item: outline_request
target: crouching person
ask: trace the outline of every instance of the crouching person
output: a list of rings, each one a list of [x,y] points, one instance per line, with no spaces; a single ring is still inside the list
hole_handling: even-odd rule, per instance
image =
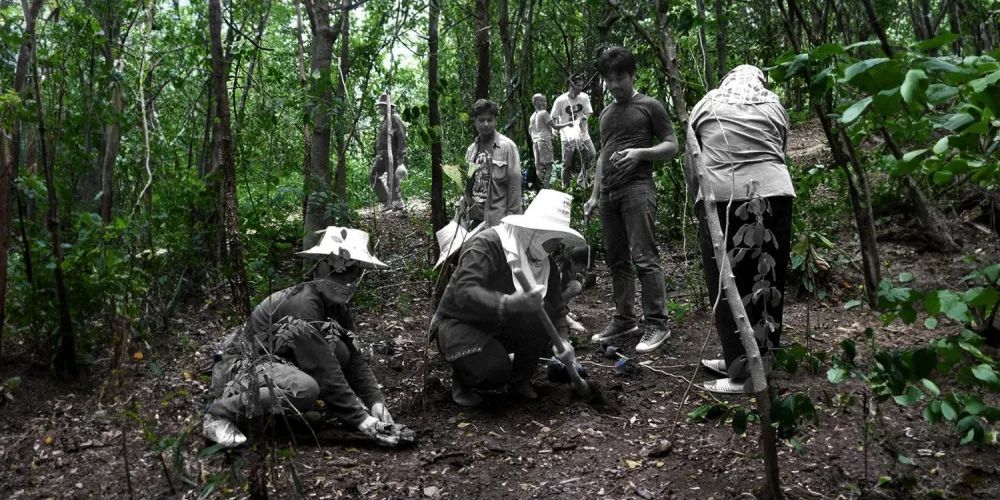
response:
[[[538,398],[530,380],[549,343],[546,331],[538,321],[538,311],[544,309],[560,334],[567,335],[566,308],[561,289],[559,267],[549,255],[560,243],[583,244],[583,237],[569,226],[572,196],[553,190],[541,190],[523,215],[507,215],[500,224],[477,235],[463,246],[458,265],[437,309],[438,347],[453,369],[452,398],[461,406],[476,406],[482,402],[481,392],[507,388],[508,392],[527,399]],[[513,274],[522,271],[533,289],[525,291]]]
[[[373,373],[354,342],[354,319],[348,303],[356,288],[355,283],[364,268],[386,268],[385,264],[370,254],[367,247],[368,235],[362,231],[330,226],[326,231],[320,243],[299,255],[320,260],[317,267],[330,269],[325,277],[302,283],[274,293],[259,304],[244,325],[236,330],[222,343],[221,356],[213,368],[212,392],[215,399],[209,406],[204,417],[203,433],[208,439],[227,446],[238,446],[247,440],[235,424],[241,420],[262,415],[287,413],[299,415],[311,409],[317,400],[322,401],[330,413],[348,426],[356,429],[382,445],[393,446],[413,436],[404,426],[395,425]]]

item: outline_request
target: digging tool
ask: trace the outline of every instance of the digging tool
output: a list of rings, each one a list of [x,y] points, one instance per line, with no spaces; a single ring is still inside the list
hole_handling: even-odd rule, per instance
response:
[[[539,321],[546,331],[553,345],[555,357],[568,367],[567,372],[575,394],[585,399],[589,399],[591,395],[590,387],[587,383],[574,368],[576,360],[575,352],[571,344],[559,335],[544,309],[537,311]],[[513,274],[525,291],[532,290],[532,286],[528,281],[523,271],[515,263],[511,263]]]

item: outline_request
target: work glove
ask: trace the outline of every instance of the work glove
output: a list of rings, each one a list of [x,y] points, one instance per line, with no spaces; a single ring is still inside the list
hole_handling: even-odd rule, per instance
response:
[[[391,425],[395,423],[390,413],[384,403],[381,402],[377,402],[372,405],[371,410],[372,416],[376,417],[381,423]]]
[[[382,423],[379,419],[373,416],[369,415],[365,419],[358,427],[359,431],[380,445],[392,447],[397,445],[399,441],[399,436],[398,432],[393,432],[393,425]]]
[[[504,307],[506,312],[530,312],[542,309],[542,294],[541,287],[537,287],[529,292],[520,291],[516,291],[512,294],[506,296]]]

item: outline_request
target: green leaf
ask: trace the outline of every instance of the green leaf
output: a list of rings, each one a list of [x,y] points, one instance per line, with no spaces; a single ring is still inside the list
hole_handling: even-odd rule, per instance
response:
[[[937,49],[952,42],[961,38],[961,36],[950,32],[946,30],[942,30],[938,35],[930,39],[924,40],[919,43],[915,44],[914,48],[919,51],[926,52]]]
[[[901,283],[907,283],[913,281],[914,277],[911,273],[907,272],[899,273],[898,280]]]
[[[909,465],[916,465],[912,458],[902,454],[898,454],[897,459],[897,460],[900,464]]]
[[[932,381],[928,379],[924,378],[925,379],[921,379],[921,383],[924,385],[933,396],[940,396],[940,390],[938,386]]]
[[[926,329],[935,329],[938,324],[938,319],[932,316],[925,319],[924,325]]]
[[[902,103],[900,99],[900,87],[895,87],[890,89],[878,92],[874,97],[873,104],[873,108],[876,112],[885,117],[891,116],[898,112],[902,107]]]
[[[874,99],[870,96],[856,102],[846,109],[839,120],[842,123],[849,124],[853,122],[864,113],[864,112],[871,104]]]
[[[968,311],[968,307],[963,301],[954,303],[943,312],[949,318],[962,323],[968,323],[970,319]]]
[[[906,406],[920,400],[924,397],[924,393],[916,387],[912,385],[907,385],[905,394],[892,396],[896,403],[901,405]]]
[[[963,299],[971,306],[987,309],[992,307],[997,301],[998,297],[998,293],[996,289],[991,287],[977,287],[966,291],[962,295]]]
[[[950,118],[941,126],[944,128],[951,131],[956,132],[968,126],[977,121],[971,114],[963,112],[951,114]]]
[[[998,380],[997,375],[992,366],[984,363],[976,366],[972,367],[971,371],[976,378],[984,382],[991,384],[997,384]]]
[[[949,139],[947,135],[938,140],[933,147],[932,150],[935,154],[941,155],[947,151],[949,147]]]
[[[906,162],[910,162],[922,156],[928,151],[925,147],[921,149],[914,150],[906,153],[902,156],[902,160]]]
[[[941,410],[942,414],[946,420],[950,421],[954,421],[957,417],[957,412],[950,402],[946,400],[941,402]]]
[[[839,44],[833,43],[827,43],[819,46],[811,50],[809,54],[810,58],[817,61],[821,61],[835,55],[843,55],[846,53],[844,47]]]
[[[859,306],[862,305],[862,301],[858,299],[855,299],[848,301],[844,304],[843,308],[846,310],[849,310]]]
[[[919,69],[910,69],[907,73],[901,88],[901,95],[905,103],[912,105],[915,104],[920,104],[925,97],[924,91],[926,87],[927,77],[926,73]]]
[[[829,369],[827,373],[827,377],[830,383],[838,384],[846,380],[849,372],[845,369],[837,367]]]
[[[969,85],[977,92],[983,92],[990,86],[1000,81],[1000,69],[986,76],[969,82]]]
[[[881,43],[877,40],[867,40],[865,41],[857,42],[844,47],[845,51],[848,51],[853,49],[862,47],[875,46]]]
[[[926,312],[930,315],[935,316],[941,312],[941,305],[940,292],[932,292],[927,294],[924,298],[923,305]]]
[[[959,90],[957,87],[945,84],[936,83],[929,85],[926,91],[926,98],[928,103],[933,104],[938,104],[958,94]]]
[[[939,185],[943,185],[947,184],[951,181],[954,176],[954,173],[948,170],[941,170],[933,172],[931,179],[934,184]]]
[[[964,435],[961,444],[967,444],[974,440],[983,440],[984,432],[980,419],[977,417],[972,415],[968,415],[959,420],[956,425],[956,429],[959,435]]]

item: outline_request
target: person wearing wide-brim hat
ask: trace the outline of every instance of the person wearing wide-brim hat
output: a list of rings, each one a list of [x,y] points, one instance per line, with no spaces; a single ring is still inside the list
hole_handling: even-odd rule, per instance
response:
[[[381,123],[376,136],[374,147],[374,160],[369,175],[369,183],[374,190],[379,201],[396,210],[401,210],[403,206],[400,183],[407,175],[405,164],[406,138],[406,126],[398,112],[394,102],[391,106],[391,131],[386,116],[386,108],[389,104],[389,94],[382,94],[376,102],[376,106],[379,111]],[[387,167],[390,143],[395,176],[390,183]],[[392,199],[390,200],[390,190]]]
[[[458,264],[437,310],[438,348],[453,369],[452,395],[457,404],[474,407],[482,401],[481,392],[507,388],[509,392],[528,399],[538,398],[529,381],[548,343],[547,334],[538,321],[537,310],[544,309],[560,334],[567,335],[566,306],[561,293],[559,268],[549,254],[560,244],[585,245],[585,239],[569,226],[572,197],[566,193],[542,189],[524,213],[505,216],[499,225],[481,232],[462,246]],[[525,291],[514,275],[515,268],[522,270],[533,289]]]
[[[213,441],[228,446],[238,446],[247,440],[235,424],[248,417],[271,413],[301,414],[312,408],[317,399],[324,402],[328,413],[383,445],[396,445],[406,429],[394,423],[376,379],[354,342],[354,319],[348,303],[356,288],[356,282],[364,269],[383,269],[389,267],[368,251],[368,234],[360,230],[330,226],[326,229],[319,244],[298,254],[326,264],[329,274],[321,278],[298,284],[272,294],[257,305],[247,322],[222,342],[220,357],[213,368],[212,392],[215,399],[209,406],[204,417],[203,434]],[[259,391],[257,407],[250,407],[253,390]]]

